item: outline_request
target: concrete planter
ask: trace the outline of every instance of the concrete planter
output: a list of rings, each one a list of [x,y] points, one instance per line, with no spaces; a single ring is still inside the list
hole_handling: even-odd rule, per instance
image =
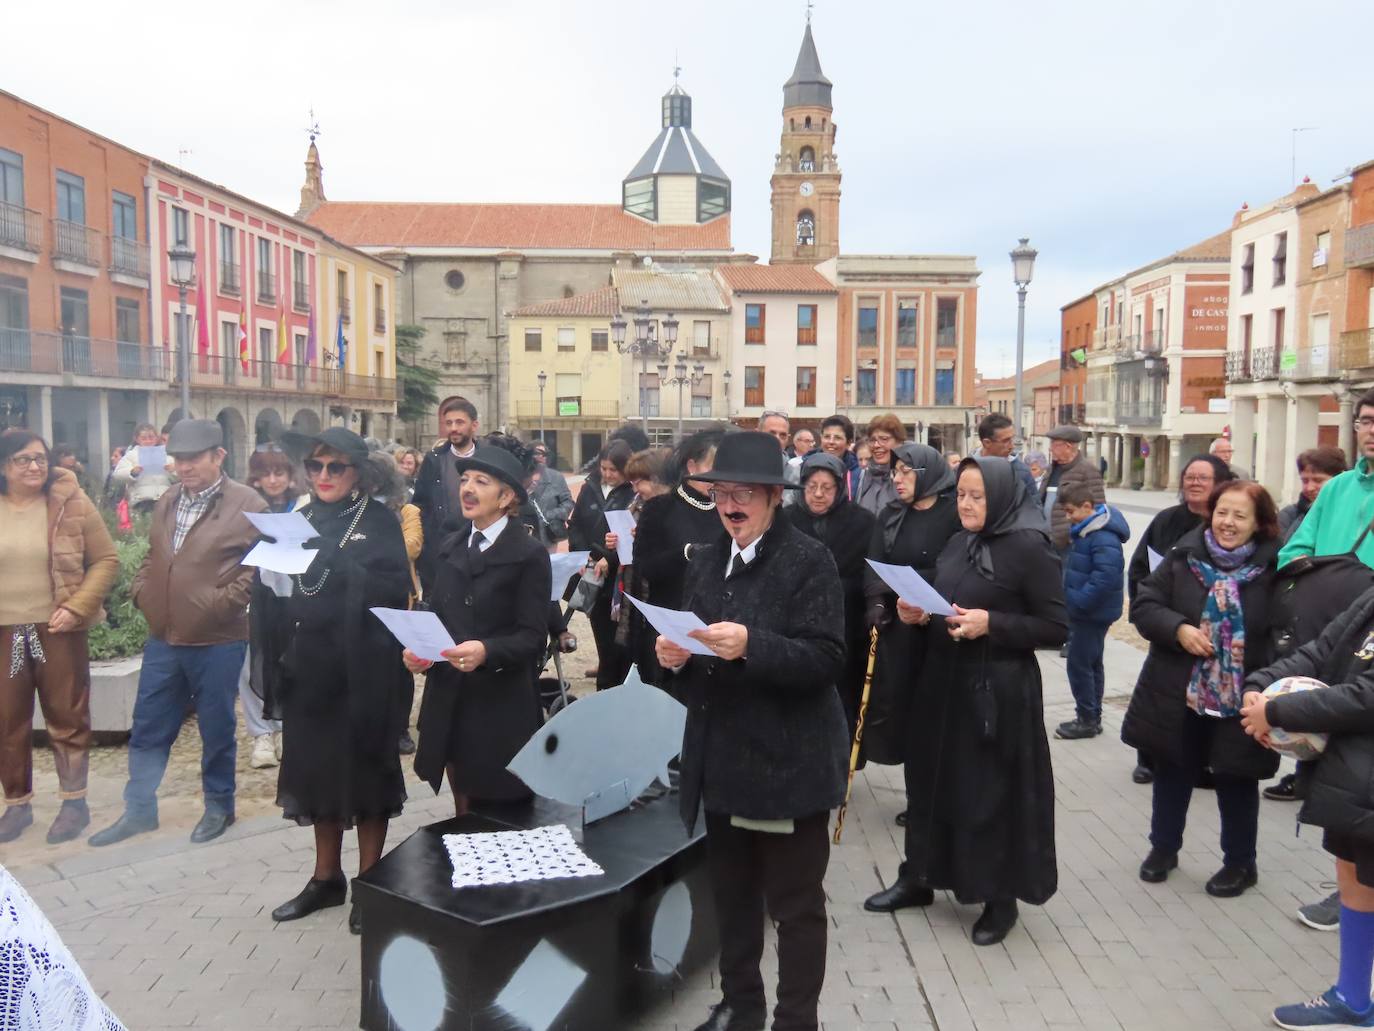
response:
[[[142,659],[141,655],[117,660],[91,662],[91,715],[92,729],[98,740],[125,740],[130,730]],[[46,740],[45,724],[40,706],[35,703],[34,728]]]

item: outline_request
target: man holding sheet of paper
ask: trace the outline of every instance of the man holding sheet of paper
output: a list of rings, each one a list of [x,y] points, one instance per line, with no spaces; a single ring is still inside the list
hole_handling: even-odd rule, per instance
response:
[[[779,966],[775,1027],[815,1027],[825,964],[827,920],[822,882],[829,858],[828,812],[844,799],[848,752],[845,718],[836,685],[843,672],[845,652],[842,589],[833,559],[824,545],[778,515],[786,482],[782,451],[767,433],[727,433],[717,449],[713,468],[694,477],[707,483],[724,530],[713,542],[691,547],[680,613],[648,615],[661,629],[655,652],[688,709],[681,766],[680,800],[683,819],[692,828],[704,807],[709,861],[721,938],[720,971],[723,997],[702,1028],[764,1027],[766,1010],[760,963],[766,909],[777,925]]]

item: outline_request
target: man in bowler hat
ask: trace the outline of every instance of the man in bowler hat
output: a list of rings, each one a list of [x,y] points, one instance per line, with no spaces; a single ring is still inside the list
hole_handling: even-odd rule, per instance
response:
[[[696,478],[708,482],[724,530],[714,542],[692,548],[682,602],[708,625],[692,634],[711,654],[699,656],[660,636],[655,644],[658,659],[673,675],[688,710],[681,764],[681,813],[690,831],[703,808],[721,944],[719,965],[723,998],[696,1031],[762,1031],[767,1015],[760,964],[766,912],[777,924],[779,969],[773,1028],[783,1031],[813,1031],[825,967],[827,922],[823,881],[829,857],[828,813],[844,799],[848,754],[845,716],[836,687],[845,659],[843,595],[835,563],[824,545],[778,516],[786,481],[783,454],[774,438],[758,431],[727,434],[717,451],[713,470]]]

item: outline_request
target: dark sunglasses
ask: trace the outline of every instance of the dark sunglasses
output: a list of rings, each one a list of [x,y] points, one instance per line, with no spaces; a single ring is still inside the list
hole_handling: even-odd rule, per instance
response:
[[[325,463],[317,459],[310,458],[304,461],[303,465],[307,476],[317,477],[326,469],[330,477],[340,477],[348,470],[355,467],[350,463],[332,461]]]

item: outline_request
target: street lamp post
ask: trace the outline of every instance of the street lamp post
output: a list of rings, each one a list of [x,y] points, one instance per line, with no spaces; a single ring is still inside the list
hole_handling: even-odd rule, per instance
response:
[[[1013,276],[1018,292],[1018,316],[1014,408],[1015,434],[1018,447],[1024,439],[1022,431],[1022,419],[1024,359],[1025,310],[1027,288],[1031,281],[1034,263],[1038,252],[1028,245],[1028,238],[1020,238],[1018,246],[1009,253],[1013,264]]]
[[[704,363],[699,360],[695,363],[689,376],[685,352],[676,356],[673,378],[668,377],[668,365],[666,361],[659,361],[658,368],[661,383],[676,384],[678,391],[677,439],[679,443],[683,438],[683,387],[689,383],[694,386],[698,385],[704,377],[705,371]]]
[[[727,369],[723,372],[723,384],[726,422],[731,422],[731,395],[730,393],[732,374],[731,370]]]
[[[636,386],[638,393],[642,425],[646,435],[648,430],[648,408],[643,389],[643,378],[647,373],[650,356],[656,360],[669,354],[676,342],[679,323],[671,313],[662,321],[663,339],[660,343],[647,300],[643,300],[633,319],[635,331],[634,340],[626,341],[627,321],[619,313],[611,319],[612,338],[618,353],[640,358],[641,368],[640,379]]]
[[[185,242],[177,242],[168,253],[170,278],[178,286],[180,303],[178,330],[178,376],[180,384],[180,400],[182,419],[191,418],[189,377],[190,373],[186,299],[188,288],[194,280],[196,254]]]
[[[541,369],[537,376],[539,392],[539,434],[540,442],[548,446],[545,435],[544,414],[544,395],[547,379],[547,374]]]

